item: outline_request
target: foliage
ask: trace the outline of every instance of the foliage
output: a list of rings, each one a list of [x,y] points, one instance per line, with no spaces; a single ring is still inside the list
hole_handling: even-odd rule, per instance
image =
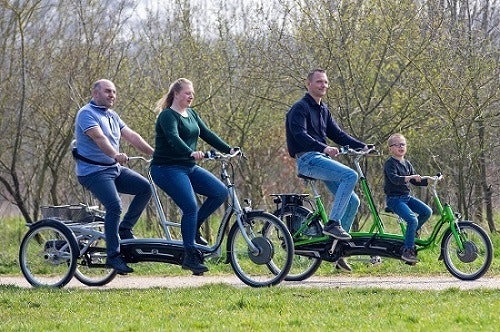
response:
[[[89,100],[91,83],[100,78],[110,78],[119,88],[116,109],[128,125],[154,144],[155,103],[168,89],[170,82],[184,76],[194,82],[196,97],[194,106],[213,130],[233,146],[241,146],[248,156],[247,162],[234,166],[244,197],[252,197],[255,205],[267,209],[273,208],[269,193],[304,190],[295,174],[295,163],[286,153],[283,123],[286,111],[304,92],[305,75],[314,67],[324,67],[329,73],[330,90],[326,99],[334,116],[349,133],[384,150],[387,137],[394,132],[403,132],[410,145],[408,157],[423,175],[442,171],[448,179],[446,197],[468,218],[487,223],[492,232],[496,230],[493,220],[493,208],[498,208],[500,183],[498,174],[499,78],[499,9],[486,1],[439,2],[406,0],[402,1],[281,0],[228,2],[187,0],[172,1],[139,13],[138,2],[129,0],[107,1],[20,1],[0,0],[0,30],[5,37],[0,44],[0,130],[0,193],[4,200],[17,206],[26,222],[38,220],[40,205],[71,203],[85,199],[75,177],[69,151],[76,111]],[[367,174],[380,189],[381,159],[365,164]],[[177,216],[178,212],[167,203],[169,216]],[[374,190],[378,201],[383,201],[382,190]],[[122,148],[129,154],[135,153],[126,145]]]

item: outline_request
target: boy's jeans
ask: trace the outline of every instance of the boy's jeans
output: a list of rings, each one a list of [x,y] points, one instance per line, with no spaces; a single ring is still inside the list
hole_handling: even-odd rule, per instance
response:
[[[407,223],[407,227],[404,244],[404,248],[413,248],[415,244],[415,237],[416,233],[429,218],[432,214],[432,209],[427,205],[418,199],[410,195],[403,195],[401,196],[387,196],[386,201],[387,207],[391,209],[396,214],[402,218]]]
[[[104,221],[107,251],[109,257],[116,256],[119,252],[119,244],[118,227],[132,229],[136,223],[151,198],[152,192],[149,181],[138,173],[128,168],[120,166],[115,166],[84,176],[78,176],[78,181],[94,195],[104,207],[106,212]],[[132,200],[121,224],[119,222],[122,211],[122,202],[118,193],[130,194],[135,196]]]
[[[296,160],[298,173],[303,175],[323,181],[328,189],[334,196],[334,202],[329,217],[330,220],[340,221],[345,231],[349,232],[358,209],[360,202],[358,196],[354,193],[354,189],[358,180],[358,176],[356,172],[350,168],[320,152],[309,152],[302,155]]]

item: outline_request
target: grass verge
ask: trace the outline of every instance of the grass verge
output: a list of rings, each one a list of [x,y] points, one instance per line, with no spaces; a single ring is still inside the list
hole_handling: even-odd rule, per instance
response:
[[[0,286],[0,315],[2,319],[0,330],[7,331],[158,331],[331,331],[340,329],[344,331],[422,331],[434,329],[441,331],[498,331],[499,319],[500,302],[497,290],[484,290],[462,291],[453,288],[443,291],[404,291],[373,289],[360,289],[262,288],[236,288],[231,286],[214,284],[197,288],[171,289],[158,288],[133,290],[57,289],[25,289],[9,286]]]

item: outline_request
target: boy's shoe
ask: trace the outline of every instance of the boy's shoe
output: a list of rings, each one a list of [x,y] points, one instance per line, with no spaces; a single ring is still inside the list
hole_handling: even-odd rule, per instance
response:
[[[121,240],[131,239],[135,239],[135,237],[131,230],[132,229],[120,228],[119,229],[118,233]]]
[[[121,275],[125,275],[129,273],[132,273],[134,270],[128,266],[123,258],[119,255],[111,257],[107,257],[106,264],[109,267],[114,269],[117,273]]]
[[[350,240],[352,237],[343,229],[339,221],[330,220],[324,227],[323,231],[323,235],[324,234],[331,236],[340,240]]]
[[[416,250],[413,248],[404,248],[402,254],[401,259],[409,263],[415,263],[418,261],[417,256]]]
[[[352,271],[352,267],[347,263],[345,259],[341,257],[336,263],[335,266],[336,269],[342,270],[347,272],[351,272]]]

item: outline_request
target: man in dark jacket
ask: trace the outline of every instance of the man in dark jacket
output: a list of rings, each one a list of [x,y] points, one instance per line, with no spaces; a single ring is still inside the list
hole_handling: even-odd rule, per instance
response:
[[[286,119],[286,134],[288,151],[291,157],[296,159],[298,172],[300,174],[323,181],[328,189],[335,197],[329,217],[329,222],[325,225],[323,233],[341,240],[349,240],[351,237],[348,232],[356,215],[360,202],[354,191],[358,178],[357,172],[335,160],[340,150],[336,147],[330,146],[327,142],[327,138],[341,146],[349,145],[349,147],[356,149],[368,149],[366,144],[352,137],[341,129],[332,116],[327,106],[322,102],[322,98],[326,95],[328,87],[328,78],[324,69],[314,69],[308,76],[306,82],[307,92],[303,98],[294,104],[287,114]],[[336,263],[339,268],[350,271],[350,267],[342,258]]]

